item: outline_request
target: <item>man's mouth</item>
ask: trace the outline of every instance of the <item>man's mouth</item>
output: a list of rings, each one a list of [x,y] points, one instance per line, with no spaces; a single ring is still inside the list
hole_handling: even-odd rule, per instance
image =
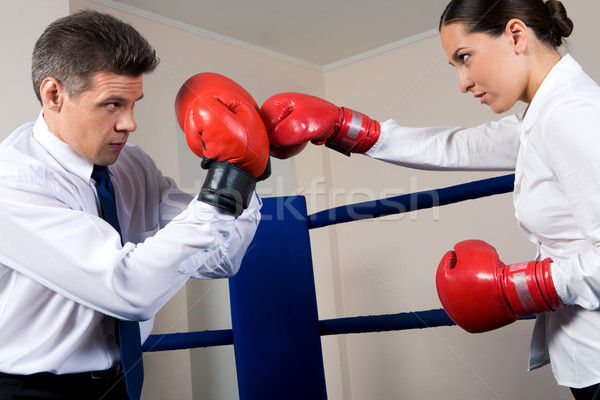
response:
[[[108,145],[112,148],[115,149],[120,150],[125,146],[126,142],[112,142]]]

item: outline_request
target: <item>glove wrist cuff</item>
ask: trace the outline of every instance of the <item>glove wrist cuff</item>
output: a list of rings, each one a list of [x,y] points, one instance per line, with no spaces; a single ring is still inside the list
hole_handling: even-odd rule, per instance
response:
[[[212,161],[209,167],[207,175],[198,197],[198,200],[217,207],[231,213],[237,218],[249,204],[256,185],[256,178],[251,174],[243,169],[225,161]]]
[[[550,311],[554,311],[563,305],[562,301],[558,295],[551,275],[551,267],[552,261],[549,257],[541,261],[535,262],[535,272],[537,281],[540,289],[541,295]]]
[[[339,121],[341,121],[339,130],[329,139],[325,145],[330,148],[349,156],[352,153],[365,153],[376,143],[380,135],[380,124],[376,121],[363,114],[341,106]]]
[[[552,261],[549,258],[544,260],[505,266],[503,284],[505,290],[505,294],[512,309],[517,317],[531,316],[536,314],[554,311],[563,305],[556,291],[550,273],[550,265]]]

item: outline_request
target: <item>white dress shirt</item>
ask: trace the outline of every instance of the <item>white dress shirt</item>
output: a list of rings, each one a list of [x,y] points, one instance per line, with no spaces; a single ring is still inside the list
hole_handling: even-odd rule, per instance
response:
[[[114,339],[114,317],[138,321],[151,320],[155,314],[191,277],[205,279],[230,277],[236,273],[259,222],[260,199],[255,195],[249,207],[239,218],[235,219],[177,189],[173,180],[163,176],[149,156],[136,146],[126,145],[117,162],[108,168],[116,193],[118,214],[124,245],[118,233],[98,215],[99,204],[91,175],[93,166],[50,132],[41,113],[38,119],[17,129],[0,146],[0,372],[16,374],[28,374],[40,372],[72,373],[107,369],[119,361],[119,351]],[[147,328],[141,340],[148,336]]]
[[[530,368],[536,368],[550,362],[558,384],[578,388],[600,383],[600,313],[596,310],[600,309],[600,125],[600,88],[570,55],[565,55],[546,77],[524,115],[507,117],[499,121],[468,129],[452,127],[440,128],[407,128],[398,126],[394,121],[383,122],[381,138],[366,155],[404,166],[431,169],[515,170],[514,206],[520,228],[538,248],[537,258],[551,257],[553,282],[561,299],[567,306],[555,312],[538,316],[534,330],[530,356]]]

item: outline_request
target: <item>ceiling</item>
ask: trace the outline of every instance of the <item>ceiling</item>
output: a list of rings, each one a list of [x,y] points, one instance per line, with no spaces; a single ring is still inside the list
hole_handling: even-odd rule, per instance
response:
[[[93,0],[100,3],[244,47],[319,69],[324,70],[437,34],[439,18],[448,0],[166,0]]]

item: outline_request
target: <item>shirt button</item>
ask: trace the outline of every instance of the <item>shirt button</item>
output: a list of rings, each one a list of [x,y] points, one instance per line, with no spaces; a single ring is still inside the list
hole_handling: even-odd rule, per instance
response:
[[[114,335],[110,334],[112,335],[108,335],[108,337],[107,337],[110,342],[113,342],[115,339]]]

